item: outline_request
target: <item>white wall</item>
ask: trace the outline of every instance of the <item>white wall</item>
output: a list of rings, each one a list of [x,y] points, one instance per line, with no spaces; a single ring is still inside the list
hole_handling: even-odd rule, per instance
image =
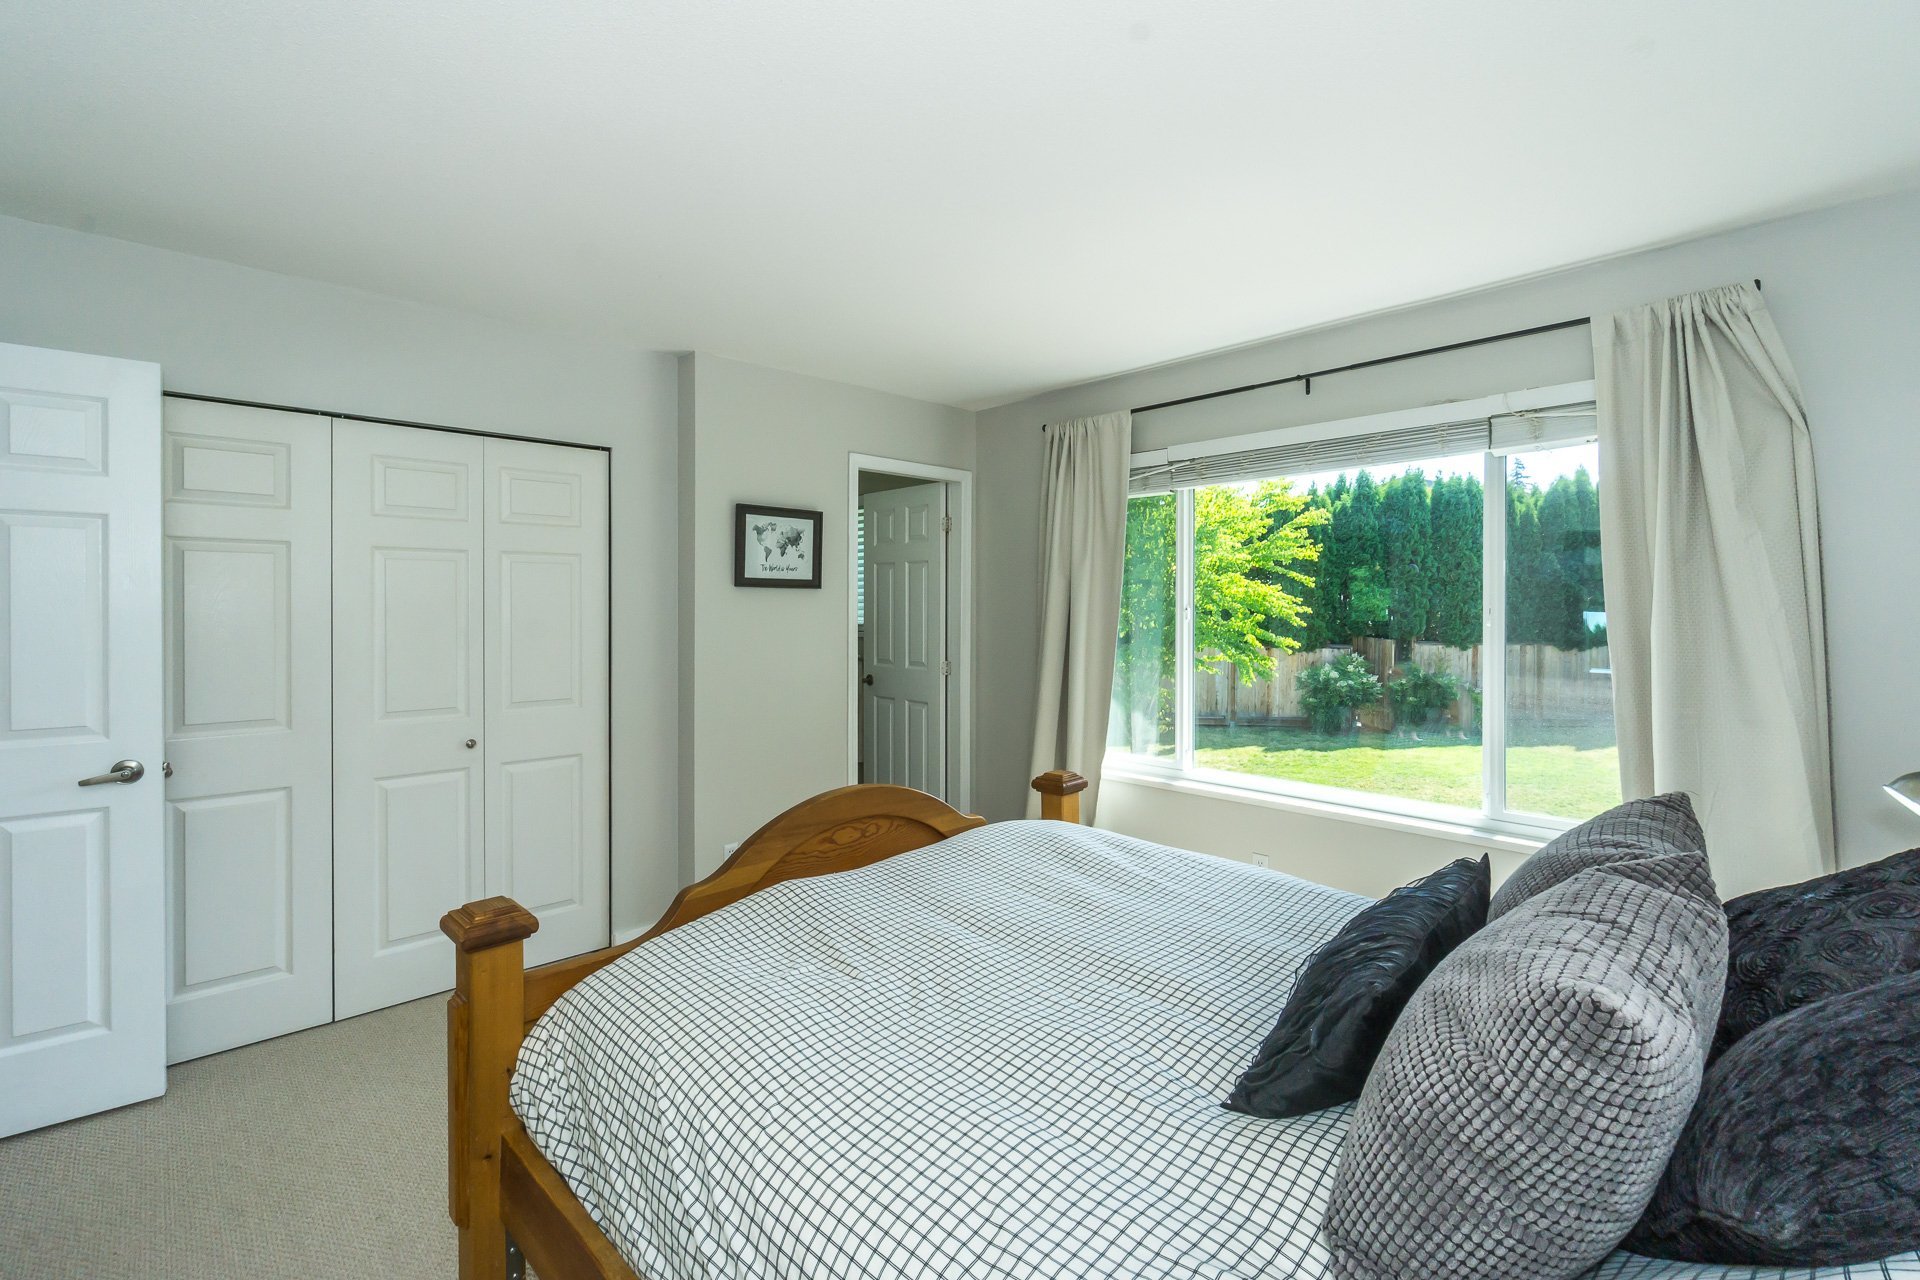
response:
[[[974,467],[974,415],[966,411],[696,353],[681,357],[680,456],[682,490],[681,559],[681,803],[684,875],[704,876],[720,862],[723,850],[793,803],[850,781],[847,776],[849,599],[848,512],[850,455],[860,453],[961,469]],[[824,511],[821,590],[769,590],[733,587],[733,505],[741,500]]]
[[[1920,824],[1881,793],[1880,784],[1920,763],[1920,664],[1912,660],[1913,637],[1920,632],[1920,589],[1903,569],[1920,543],[1920,357],[1920,192],[1840,207],[1048,394],[979,414],[980,559],[979,664],[1000,678],[981,692],[976,759],[977,804],[990,817],[1012,816],[1024,802],[1033,694],[1043,420],[1111,410],[1630,306],[1668,295],[1757,277],[1799,372],[1809,407],[1821,491],[1840,850],[1849,865],[1920,844]],[[1135,423],[1136,449],[1591,377],[1590,338],[1583,328],[1315,381],[1310,397],[1297,385],[1142,416]],[[1275,851],[1277,866],[1361,890],[1401,881],[1459,854],[1461,846],[1213,799],[1197,800],[1115,781],[1101,799],[1102,824],[1172,843],[1240,856],[1257,845]],[[1488,216],[1525,216],[1524,202],[1495,202]]]
[[[640,352],[96,236],[0,217],[0,340],[159,362],[166,389],[611,447],[612,508],[612,764],[615,780],[612,820],[614,925],[617,930],[652,922],[678,888],[675,740],[677,647],[673,605],[676,571],[676,372],[673,356]]]

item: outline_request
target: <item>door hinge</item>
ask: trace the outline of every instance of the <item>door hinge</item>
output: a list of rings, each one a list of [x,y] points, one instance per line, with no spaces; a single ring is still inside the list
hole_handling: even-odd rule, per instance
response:
[[[953,527],[953,518],[950,513],[943,516],[942,527],[944,533],[951,534]]]
[[[951,676],[951,667],[949,659],[941,659],[941,674],[944,678]]]

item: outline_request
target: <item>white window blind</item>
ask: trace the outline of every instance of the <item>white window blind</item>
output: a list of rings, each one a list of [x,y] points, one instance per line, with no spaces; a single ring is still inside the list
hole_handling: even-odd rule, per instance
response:
[[[1135,453],[1130,472],[1130,492],[1138,494],[1414,462],[1469,453],[1503,452],[1556,446],[1595,436],[1591,382],[1587,382],[1540,388],[1302,427],[1268,431]]]
[[[1372,433],[1271,444],[1247,450],[1168,459],[1135,467],[1130,474],[1130,492],[1139,493],[1249,481],[1287,475],[1302,475],[1484,452],[1489,448],[1489,423],[1483,418],[1420,425]]]
[[[1566,446],[1596,439],[1598,434],[1595,407],[1591,404],[1576,404],[1494,416],[1491,420],[1490,447],[1493,452],[1506,454]]]

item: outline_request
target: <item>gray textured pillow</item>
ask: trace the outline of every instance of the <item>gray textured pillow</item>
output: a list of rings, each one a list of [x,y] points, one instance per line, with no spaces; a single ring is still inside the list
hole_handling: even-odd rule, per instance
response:
[[[1537,895],[1463,944],[1420,987],[1395,1026],[1356,1107],[1322,1227],[1339,1280],[1570,1280],[1602,1260],[1632,1228],[1653,1192],[1698,1092],[1725,979],[1727,931],[1702,852],[1683,852],[1587,870]]]
[[[1687,794],[1676,792],[1628,802],[1605,812],[1559,836],[1531,855],[1494,895],[1489,910],[1489,922],[1496,920],[1536,895],[1588,869],[1680,851],[1705,851],[1704,835]],[[1698,876],[1683,887],[1691,891],[1714,890],[1704,859],[1698,865]],[[1676,874],[1689,874],[1690,868],[1676,868]]]

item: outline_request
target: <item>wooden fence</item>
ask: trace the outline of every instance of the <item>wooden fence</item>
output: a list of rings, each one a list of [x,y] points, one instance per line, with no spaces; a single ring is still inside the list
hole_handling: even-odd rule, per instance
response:
[[[1506,650],[1508,703],[1511,712],[1557,717],[1590,715],[1610,710],[1612,695],[1606,647],[1573,652],[1544,645],[1509,645]],[[1306,714],[1300,703],[1296,679],[1303,671],[1349,651],[1338,647],[1297,653],[1269,651],[1276,667],[1272,677],[1243,681],[1231,664],[1220,660],[1194,677],[1195,719],[1203,724],[1256,725],[1305,722]],[[1458,725],[1472,725],[1476,721],[1471,692],[1484,686],[1482,648],[1459,649],[1429,642],[1414,642],[1408,659],[1425,670],[1450,672],[1460,685],[1460,697],[1450,717]],[[1392,640],[1361,638],[1353,646],[1384,685],[1398,669]],[[1363,727],[1380,730],[1393,728],[1392,712],[1384,700],[1359,712]]]

